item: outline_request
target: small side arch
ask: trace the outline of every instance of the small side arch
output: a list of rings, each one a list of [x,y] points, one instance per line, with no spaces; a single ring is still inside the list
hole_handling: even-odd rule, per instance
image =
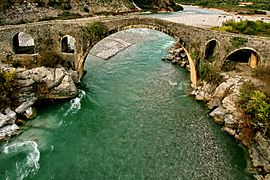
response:
[[[34,54],[35,52],[35,45],[34,40],[31,35],[24,32],[19,32],[14,35],[12,40],[13,46],[13,50],[15,54]]]
[[[254,49],[252,48],[246,47],[242,47],[244,48],[240,48],[233,51],[226,56],[223,62],[228,61],[236,63],[244,63],[251,67],[251,68],[255,68],[260,64],[261,60],[259,53]]]
[[[205,51],[204,58],[205,60],[209,60],[215,55],[217,46],[221,46],[220,45],[219,41],[215,39],[212,39],[208,41],[205,46]]]
[[[75,53],[75,40],[72,36],[68,35],[65,35],[65,36],[61,38],[61,48],[63,53]]]

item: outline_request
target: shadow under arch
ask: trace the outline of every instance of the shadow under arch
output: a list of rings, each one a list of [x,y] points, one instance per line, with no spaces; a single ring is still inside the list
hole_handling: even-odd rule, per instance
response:
[[[75,38],[73,38],[73,37],[69,35],[66,35],[62,37],[61,40],[61,49],[63,53],[75,53]]]
[[[15,34],[12,39],[13,50],[15,54],[34,54],[35,52],[35,45],[34,40],[31,35],[24,32],[19,32]]]
[[[205,46],[204,57],[205,60],[209,60],[214,56],[216,52],[216,48],[221,45],[220,44],[220,43],[217,39],[213,38],[214,39],[211,39],[207,42]]]
[[[256,68],[260,63],[261,62],[261,58],[259,54],[255,49],[248,47],[244,47],[237,49],[231,52],[224,58],[222,66],[227,61],[235,63],[239,63],[246,64],[252,68]]]

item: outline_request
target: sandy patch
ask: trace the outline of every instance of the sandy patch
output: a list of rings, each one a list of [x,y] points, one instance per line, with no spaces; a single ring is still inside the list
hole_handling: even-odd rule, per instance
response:
[[[225,15],[211,14],[179,14],[179,16],[173,17],[162,17],[161,19],[167,20],[172,22],[181,23],[192,26],[199,27],[208,28],[216,26],[222,26],[222,23],[227,21],[230,20],[238,21],[243,20],[250,20],[254,21],[259,20],[270,23],[270,18],[263,16],[245,16],[229,14]]]
[[[110,38],[110,37],[102,40],[102,41],[98,46],[100,47],[94,48],[89,52],[92,54],[102,59],[106,60],[113,56],[119,52],[125,49],[131,45],[131,43],[129,43],[123,40],[124,39],[114,38]]]

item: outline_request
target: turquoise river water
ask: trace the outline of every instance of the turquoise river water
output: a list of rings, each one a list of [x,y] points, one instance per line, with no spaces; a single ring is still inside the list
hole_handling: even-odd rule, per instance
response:
[[[189,75],[187,71],[160,60],[167,52],[174,42],[172,38],[156,31],[145,30],[151,36],[119,53],[111,59],[105,61],[93,56],[89,55],[85,67],[88,72],[83,78],[79,97],[63,102],[59,102],[39,108],[37,119],[27,122],[24,133],[7,143],[1,145],[0,153],[0,179],[10,180],[17,179],[46,180],[52,179],[59,180],[93,180],[115,179],[128,180],[153,179],[153,180],[178,179],[182,180],[199,179],[243,180],[252,178],[246,171],[245,151],[229,136],[220,130],[221,127],[212,121],[203,105],[187,95],[189,91]]]

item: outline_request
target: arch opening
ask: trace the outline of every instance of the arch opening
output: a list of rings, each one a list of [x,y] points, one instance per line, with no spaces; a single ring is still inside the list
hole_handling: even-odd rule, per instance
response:
[[[134,43],[130,42],[122,42],[124,41],[117,39],[119,38],[112,38],[112,35],[113,36],[119,32],[135,29],[140,29],[144,31],[147,30],[151,30],[158,31],[172,37],[174,39],[178,38],[174,33],[169,30],[163,32],[155,26],[135,25],[131,25],[133,26],[125,26],[112,29],[106,33],[106,36],[105,36],[101,39],[97,41],[92,42],[91,39],[88,41],[87,48],[85,48],[83,55],[80,59],[76,64],[76,69],[79,73],[79,77],[81,78],[83,74],[84,70],[84,66],[86,61],[87,56],[90,54],[99,58],[102,59],[106,60],[113,56],[119,52],[119,50],[124,49],[128,47]],[[196,72],[196,65],[191,56],[190,56],[186,47],[187,45],[184,40],[180,38],[179,40],[180,44],[180,47],[184,49],[191,68],[190,74],[191,82],[192,80],[192,85],[196,86],[197,79]],[[95,48],[99,50],[99,52],[97,52],[94,48],[98,46],[99,42],[103,41],[106,39],[111,39],[114,41],[112,42],[105,43],[106,45],[101,48]],[[116,48],[116,50],[112,49],[108,50],[108,48]],[[140,38],[140,35],[137,35],[136,38]],[[134,41],[135,38],[131,38],[132,40],[130,41]],[[146,39],[146,37],[142,37],[141,39]],[[120,37],[123,38],[123,36]]]
[[[256,68],[258,66],[260,59],[260,58],[257,52],[254,50],[250,48],[241,48],[236,50],[231,53],[226,57],[225,62],[228,61],[232,63],[239,63],[244,64],[250,66],[252,68]]]
[[[20,33],[16,33],[13,37],[13,49],[15,54],[34,54],[35,52],[35,45],[34,40],[31,35],[23,32],[18,32]]]
[[[206,45],[205,51],[205,55],[204,59],[209,60],[212,58],[213,58],[214,55],[216,50],[217,45],[219,44],[217,40],[213,39],[209,41],[208,41]]]
[[[61,41],[61,48],[63,53],[75,53],[75,40],[72,36],[68,35],[67,35],[63,37]]]

